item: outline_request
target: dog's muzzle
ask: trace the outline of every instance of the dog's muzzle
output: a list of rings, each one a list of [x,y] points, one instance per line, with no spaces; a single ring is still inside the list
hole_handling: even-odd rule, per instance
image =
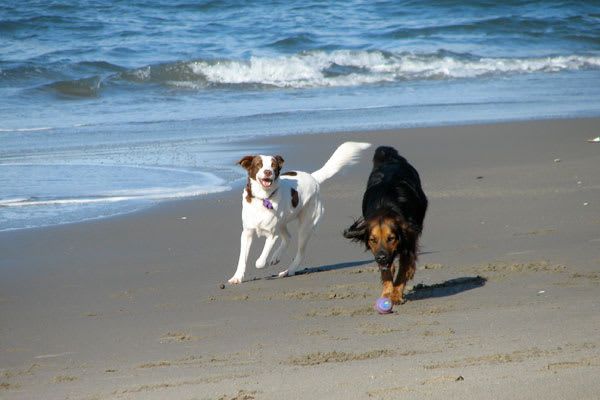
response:
[[[387,255],[389,254],[382,252],[380,252],[375,255],[375,260],[377,263],[380,270],[381,271],[388,271],[392,268],[391,267],[394,257],[394,255]]]

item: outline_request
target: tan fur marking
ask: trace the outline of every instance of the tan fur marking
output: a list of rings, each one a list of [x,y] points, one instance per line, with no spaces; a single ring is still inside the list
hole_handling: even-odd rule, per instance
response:
[[[375,254],[382,249],[391,254],[394,252],[398,244],[398,238],[396,235],[397,228],[394,220],[390,218],[385,218],[377,221],[373,221],[369,227],[369,232],[368,245],[373,254]]]
[[[392,298],[393,290],[394,288],[392,282],[392,275],[390,270],[386,270],[381,272],[382,286],[382,292],[380,297]]]
[[[405,270],[400,271],[399,282],[393,282],[393,294],[391,299],[394,304],[402,304],[405,302],[404,295],[404,290],[407,282],[413,278],[415,271],[416,267],[414,261],[408,265],[396,267],[397,268],[402,268]]]
[[[404,290],[407,282],[413,278],[416,267],[416,258],[409,254],[405,255],[400,254],[397,261],[398,265],[392,265],[391,270],[381,271],[381,277],[383,285],[382,293],[382,297],[388,297],[396,305],[405,303]],[[401,230],[408,233],[407,226],[397,226],[397,222],[392,218],[382,218],[371,221],[368,227],[369,236],[367,245],[374,255],[383,250],[390,255],[394,254],[400,242],[397,233]],[[395,282],[393,279],[398,268],[401,268]]]

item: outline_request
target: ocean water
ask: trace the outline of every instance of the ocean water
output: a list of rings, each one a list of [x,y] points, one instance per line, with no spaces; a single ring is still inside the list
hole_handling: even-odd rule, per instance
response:
[[[600,115],[600,2],[558,1],[324,1],[198,1],[184,0],[95,1],[87,0],[40,1],[0,2],[0,231],[80,221],[132,211],[163,200],[226,190],[244,174],[233,163],[242,152],[235,142],[255,136],[326,132],[354,129],[371,129],[527,119]]]

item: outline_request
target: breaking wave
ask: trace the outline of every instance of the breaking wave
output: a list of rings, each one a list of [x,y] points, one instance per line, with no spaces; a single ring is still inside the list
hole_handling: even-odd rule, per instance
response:
[[[130,70],[119,74],[120,78],[139,83],[149,82],[184,88],[207,88],[216,86],[249,85],[253,87],[300,88],[356,86],[379,83],[419,80],[476,78],[497,75],[559,72],[563,71],[587,69],[600,69],[600,56],[588,55],[569,55],[541,57],[513,58],[494,58],[440,51],[428,54],[394,53],[379,51],[365,51],[338,50],[330,52],[315,51],[277,57],[253,57],[248,60],[199,60],[156,65]]]
[[[156,84],[185,89],[199,89],[206,90],[229,87],[258,89],[279,88],[306,88],[343,87],[390,83],[402,81],[464,79],[515,74],[546,73],[592,69],[600,69],[600,55],[562,55],[542,57],[504,58],[485,57],[441,51],[427,54],[399,53],[372,51],[337,50],[329,52],[320,51],[304,52],[292,55],[275,57],[252,57],[247,60],[197,60],[151,65],[115,73],[104,78],[97,76],[76,80],[56,82],[46,86],[64,95],[83,97],[97,97],[103,87],[121,81],[137,84]]]

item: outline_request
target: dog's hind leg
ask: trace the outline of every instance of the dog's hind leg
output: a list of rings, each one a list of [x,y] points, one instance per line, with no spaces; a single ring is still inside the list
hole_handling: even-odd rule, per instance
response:
[[[255,266],[259,269],[264,268],[267,264],[266,260],[271,251],[279,236],[275,233],[275,234],[271,235],[266,238],[265,244],[261,254],[256,261]]]
[[[237,284],[241,283],[244,277],[247,263],[248,256],[253,239],[254,231],[251,229],[243,229],[240,240],[240,253],[237,268],[235,273],[232,278],[230,278],[228,282],[231,284]]]
[[[298,247],[296,255],[294,259],[288,268],[288,269],[279,273],[279,277],[293,276],[303,260],[307,244],[316,226],[322,215],[322,206],[318,199],[315,199],[310,208],[305,208],[300,214],[298,218],[299,223],[298,238]]]
[[[280,262],[280,258],[284,251],[286,250],[291,238],[286,226],[283,226],[280,231],[281,236],[282,240],[280,244],[270,258],[267,264],[270,265],[275,265]]]
[[[305,250],[309,240],[312,233],[313,225],[311,224],[303,224],[301,223],[299,228],[298,237],[298,247],[297,252],[293,260],[288,269],[279,273],[279,277],[293,276],[300,265],[304,258]]]

